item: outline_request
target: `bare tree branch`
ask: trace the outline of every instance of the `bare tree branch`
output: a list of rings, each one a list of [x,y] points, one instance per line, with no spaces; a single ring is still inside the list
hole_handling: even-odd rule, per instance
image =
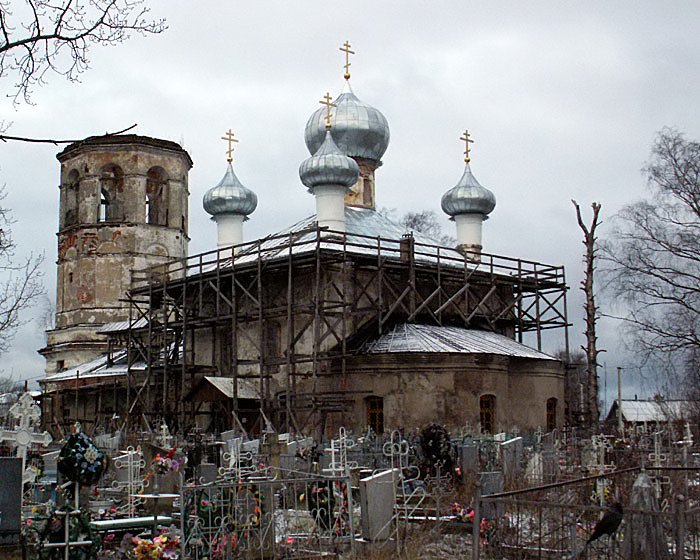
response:
[[[18,264],[14,258],[15,244],[12,237],[10,228],[13,222],[9,211],[0,205],[0,353],[7,350],[18,328],[26,323],[23,312],[34,305],[44,292],[40,267],[43,261],[44,256],[31,254]],[[5,197],[4,186],[0,190],[0,201]]]
[[[48,143],[56,145],[61,144],[69,144],[79,141],[77,140],[69,140],[47,139],[42,139],[5,135],[0,134],[0,141],[6,142],[9,141],[18,141],[32,143]],[[105,136],[112,136],[122,134],[131,130],[138,126],[134,124],[119,131],[105,133]]]
[[[148,17],[149,11],[142,0],[23,0],[12,4],[8,1],[0,1],[0,78],[15,76],[16,81],[9,96],[17,103],[21,98],[30,103],[33,86],[43,84],[48,73],[52,72],[63,76],[74,82],[89,66],[88,54],[91,45],[116,45],[126,40],[131,32],[143,34],[158,34],[166,29],[165,20],[153,20]]]

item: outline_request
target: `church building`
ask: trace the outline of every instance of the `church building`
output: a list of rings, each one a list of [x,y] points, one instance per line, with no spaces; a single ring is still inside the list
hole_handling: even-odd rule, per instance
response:
[[[48,424],[65,427],[78,420],[89,429],[165,424],[173,431],[186,431],[195,426],[214,432],[234,429],[253,434],[268,429],[328,437],[342,426],[355,432],[419,428],[434,421],[454,430],[467,426],[486,432],[548,430],[565,424],[564,370],[560,361],[542,352],[543,332],[560,328],[566,340],[566,286],[563,267],[490,254],[482,248],[482,225],[497,204],[494,194],[478,182],[470,167],[470,136],[465,131],[465,166],[461,177],[442,196],[442,209],[455,221],[457,243],[449,248],[419,232],[407,230],[375,210],[382,184],[374,181],[390,139],[388,122],[379,110],[360,100],[350,85],[347,43],[345,84],[342,93],[310,116],[303,135],[311,157],[300,163],[298,196],[312,195],[316,214],[258,240],[245,240],[244,223],[257,210],[257,195],[241,183],[233,168],[233,134],[228,131],[229,157],[222,180],[204,194],[203,208],[217,225],[217,248],[202,254],[188,256],[188,172],[193,162],[179,144],[138,135],[97,136],[70,145],[58,155],[61,166],[57,320],[45,346],[44,413]]]

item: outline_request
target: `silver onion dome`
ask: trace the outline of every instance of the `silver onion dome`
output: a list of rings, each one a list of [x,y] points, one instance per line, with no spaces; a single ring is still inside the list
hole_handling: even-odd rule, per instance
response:
[[[231,163],[229,162],[228,167],[224,176],[218,184],[207,191],[203,198],[203,206],[205,211],[214,216],[222,214],[236,214],[246,216],[252,213],[257,207],[257,197],[255,193],[243,186],[235,174]]]
[[[334,141],[330,131],[326,130],[324,140],[312,156],[301,163],[299,173],[302,183],[311,190],[316,186],[327,185],[338,185],[349,188],[356,183],[359,177],[359,165],[353,160],[342,153]]]
[[[466,164],[464,172],[457,185],[445,193],[442,198],[441,203],[442,208],[445,213],[452,217],[457,215],[473,213],[487,215],[492,212],[496,204],[496,200],[494,194],[478,182],[472,173],[468,163]]]
[[[352,91],[348,83],[346,90],[333,102],[336,106],[331,121],[333,138],[341,152],[348,156],[364,158],[376,161],[380,161],[388,146],[390,134],[387,120],[381,112],[358,99]],[[325,124],[325,108],[320,108],[312,114],[307,122],[305,130],[305,142],[310,153],[314,154],[324,141],[326,129]]]

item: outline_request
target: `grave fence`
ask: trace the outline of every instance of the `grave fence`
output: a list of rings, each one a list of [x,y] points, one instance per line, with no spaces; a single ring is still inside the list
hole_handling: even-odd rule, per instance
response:
[[[598,559],[620,559],[630,557],[625,548],[646,540],[648,531],[639,527],[653,527],[661,536],[656,540],[664,544],[669,559],[700,560],[700,469],[679,467],[647,469],[660,507],[660,511],[639,510],[629,506],[633,483],[644,469],[633,467],[602,475],[585,477],[577,480],[544,485],[539,487],[476,497],[475,517],[472,527],[472,560],[511,559],[559,559],[563,558]],[[596,524],[606,510],[595,502],[602,494],[608,503],[619,501],[625,504],[622,522],[614,537],[605,536],[586,545]]]

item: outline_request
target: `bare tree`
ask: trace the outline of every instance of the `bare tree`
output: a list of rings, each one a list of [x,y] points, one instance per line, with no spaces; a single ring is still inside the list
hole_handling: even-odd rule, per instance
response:
[[[456,239],[448,235],[444,234],[441,225],[435,212],[431,210],[425,210],[417,212],[408,212],[401,217],[398,222],[407,232],[416,231],[430,237],[443,246],[452,246],[456,245]],[[380,209],[380,213],[384,214],[391,218],[394,210]]]
[[[7,350],[18,328],[24,324],[23,312],[32,306],[44,293],[40,268],[44,255],[35,255],[31,253],[22,260],[15,260],[15,244],[12,237],[10,228],[13,222],[10,212],[0,204],[0,353]],[[0,188],[0,203],[5,196],[4,188]]]
[[[583,243],[585,247],[584,261],[585,265],[584,279],[581,283],[581,289],[584,293],[586,300],[584,305],[586,329],[584,333],[586,337],[586,346],[582,347],[586,356],[586,401],[589,426],[596,426],[599,420],[598,389],[598,354],[602,351],[597,348],[596,324],[598,317],[598,310],[595,300],[594,283],[595,261],[597,250],[596,228],[600,225],[599,217],[601,206],[597,201],[592,203],[593,216],[590,227],[586,225],[583,220],[580,207],[576,201],[572,200],[576,213],[578,224],[584,235]]]
[[[0,1],[0,78],[15,77],[11,96],[16,103],[20,98],[30,103],[33,86],[43,84],[48,73],[59,74],[74,82],[89,66],[88,54],[91,45],[115,45],[127,40],[131,31],[143,34],[160,33],[166,28],[164,20],[152,20],[142,0],[18,0],[14,2]]]
[[[700,387],[700,306],[700,143],[689,140],[676,130],[666,128],[659,133],[652,148],[652,155],[644,170],[650,191],[650,197],[627,205],[617,215],[609,238],[602,248],[601,258],[604,262],[608,290],[624,308],[618,317],[624,321],[638,357],[683,366],[688,377],[686,387],[697,392]]]

